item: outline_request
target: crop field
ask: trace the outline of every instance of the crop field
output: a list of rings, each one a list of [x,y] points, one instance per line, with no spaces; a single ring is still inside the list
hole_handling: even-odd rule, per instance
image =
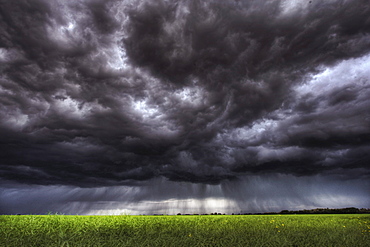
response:
[[[370,246],[370,215],[349,214],[347,215],[219,215],[183,216],[90,216],[40,215],[6,215],[0,216],[0,246],[128,246],[228,246],[352,246]]]

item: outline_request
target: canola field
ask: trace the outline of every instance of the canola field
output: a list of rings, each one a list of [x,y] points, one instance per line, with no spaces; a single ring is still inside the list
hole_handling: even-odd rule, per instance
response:
[[[155,246],[184,246],[188,247],[195,246],[295,246],[344,246],[353,247],[370,246],[370,214],[348,214],[346,215],[212,215],[190,216],[85,216],[50,215],[0,215],[0,246],[49,246]]]

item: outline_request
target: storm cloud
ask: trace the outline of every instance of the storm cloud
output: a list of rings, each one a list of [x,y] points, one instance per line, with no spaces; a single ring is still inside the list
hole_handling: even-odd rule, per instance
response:
[[[321,177],[334,177],[341,180],[369,181],[370,175],[370,2],[363,0],[298,1],[288,0],[271,1],[161,0],[152,1],[110,0],[88,0],[68,1],[24,0],[10,1],[0,0],[0,179],[4,185],[9,183],[51,187],[92,189],[100,187],[135,186],[163,179],[171,183],[192,183],[215,186],[233,183],[237,186],[249,176]],[[369,195],[370,191],[363,189],[363,194]]]

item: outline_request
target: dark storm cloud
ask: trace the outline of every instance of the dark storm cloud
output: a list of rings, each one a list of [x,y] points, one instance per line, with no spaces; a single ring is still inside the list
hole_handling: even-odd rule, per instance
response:
[[[201,183],[218,183],[224,180],[233,179],[245,173],[285,173],[299,175],[328,174],[359,170],[365,177],[369,176],[368,163],[370,159],[367,151],[370,145],[369,86],[369,73],[370,31],[370,4],[366,1],[225,1],[40,1],[1,1],[0,22],[0,176],[4,179],[26,183],[89,186],[126,184],[161,176],[178,181],[189,181]]]

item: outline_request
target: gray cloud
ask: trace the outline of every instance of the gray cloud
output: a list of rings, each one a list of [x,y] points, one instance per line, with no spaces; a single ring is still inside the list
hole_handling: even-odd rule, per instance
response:
[[[365,1],[263,1],[114,1],[1,1],[0,16],[0,178],[27,184],[58,185],[88,187],[126,185],[162,176],[170,180],[210,184],[217,184],[253,173],[293,174],[300,176],[319,174],[347,174],[347,178],[369,177],[369,119],[370,93],[369,89],[370,5]]]
[[[286,209],[293,210],[323,207],[338,208],[355,206],[361,208],[369,206],[369,181],[364,181],[360,179],[355,179],[340,181],[336,175],[324,176],[318,175],[299,178],[291,175],[273,174],[248,176],[232,181],[224,181],[217,185],[213,185],[201,183],[179,182],[172,182],[162,178],[157,178],[144,181],[128,186],[114,186],[94,188],[82,188],[71,186],[53,186],[4,184],[0,190],[0,214],[45,214],[49,213],[78,214],[149,214],[208,213],[218,212],[223,213],[246,213],[279,212]]]

